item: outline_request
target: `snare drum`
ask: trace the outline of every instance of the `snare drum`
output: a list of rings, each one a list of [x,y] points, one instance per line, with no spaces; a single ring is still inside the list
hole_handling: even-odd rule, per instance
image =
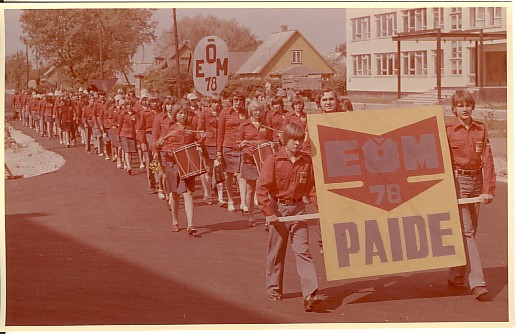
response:
[[[170,153],[174,158],[178,166],[178,170],[180,179],[184,179],[206,173],[207,171],[205,162],[198,150],[199,144],[195,143],[191,143],[174,150]]]
[[[260,144],[254,149],[252,153],[254,161],[257,167],[259,173],[260,173],[262,165],[267,157],[277,152],[279,148],[279,144],[276,142],[267,142]]]

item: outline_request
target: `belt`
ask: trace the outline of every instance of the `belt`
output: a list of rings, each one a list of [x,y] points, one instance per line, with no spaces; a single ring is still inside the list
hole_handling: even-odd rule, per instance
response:
[[[455,169],[455,173],[458,175],[478,175],[482,173],[482,169],[471,170]]]
[[[302,202],[303,199],[302,198],[294,199],[284,199],[274,198],[274,201],[281,204],[287,205],[291,205],[296,204]]]

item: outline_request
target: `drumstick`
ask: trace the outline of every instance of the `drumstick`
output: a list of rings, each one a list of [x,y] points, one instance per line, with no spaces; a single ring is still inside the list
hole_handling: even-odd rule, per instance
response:
[[[317,219],[319,218],[319,214],[318,213],[314,213],[312,214],[308,214],[296,215],[290,216],[278,217],[278,221],[281,222],[285,222],[298,220]]]
[[[245,142],[249,144],[257,145],[268,142],[265,140],[245,140],[243,141],[238,141],[235,143],[240,144],[244,142]]]
[[[262,126],[270,130],[281,133],[282,131],[283,130],[278,130],[267,126],[263,124],[259,124]]]
[[[312,214],[296,215],[290,216],[278,217],[279,222],[285,222],[299,220],[316,219],[320,218],[318,213],[314,213]],[[479,197],[476,197],[472,198],[462,198],[458,199],[458,204],[465,204],[482,202],[483,201]]]

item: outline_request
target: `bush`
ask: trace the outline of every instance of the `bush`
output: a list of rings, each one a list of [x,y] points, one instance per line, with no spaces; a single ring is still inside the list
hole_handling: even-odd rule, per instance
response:
[[[238,79],[232,78],[228,79],[227,83],[224,89],[221,93],[222,98],[226,99],[232,95],[235,90],[240,90],[248,97],[253,96],[257,88],[260,88],[265,91],[264,87],[265,83],[265,79],[251,78],[242,78]]]

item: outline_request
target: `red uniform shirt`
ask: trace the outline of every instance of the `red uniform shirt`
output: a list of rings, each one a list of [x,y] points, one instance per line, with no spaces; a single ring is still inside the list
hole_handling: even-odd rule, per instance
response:
[[[43,116],[44,114],[45,106],[46,102],[44,100],[40,100],[38,103],[37,108],[37,113],[39,116]]]
[[[279,151],[266,159],[262,167],[260,175],[257,182],[256,195],[261,209],[267,217],[277,213],[272,202],[276,199],[287,201],[300,200],[305,195],[310,196],[311,201],[316,203],[315,190],[315,184],[311,159],[306,153],[300,153],[296,158],[295,162],[292,162],[287,155],[286,149],[283,146]]]
[[[102,109],[98,118],[100,124],[104,131],[106,131],[111,127],[112,123],[112,121],[111,112],[114,107],[114,105],[109,105],[109,107],[106,103]]]
[[[210,108],[205,108],[201,114],[198,120],[197,126],[196,130],[201,131],[207,132],[211,135],[206,136],[204,141],[204,145],[211,146],[215,147],[217,143],[217,131],[218,119],[219,117],[217,113]]]
[[[110,112],[111,122],[111,128],[113,128],[117,130],[117,134],[120,121],[124,113],[124,111],[118,107],[115,106]]]
[[[82,109],[82,119],[84,123],[89,122],[93,120],[93,104],[86,104]]]
[[[243,120],[247,119],[247,112],[245,109],[239,114],[233,107],[229,107],[222,110],[218,120],[217,147],[217,152],[222,152],[222,147],[226,147],[236,149],[236,140],[238,128],[240,124]]]
[[[30,112],[38,110],[37,109],[37,100],[33,99],[31,99],[28,104],[28,108]]]
[[[169,120],[168,122],[164,122],[161,133],[163,137],[167,135],[170,135],[164,142],[161,148],[161,151],[170,152],[183,146],[195,142],[195,137],[194,133],[185,131],[190,127],[187,125],[183,127],[177,124],[175,121]]]
[[[127,112],[123,112],[119,120],[118,126],[118,135],[119,137],[123,137],[135,139],[136,137],[136,116],[134,112],[131,115]]]
[[[272,140],[272,130],[266,128],[260,124],[259,128],[257,128],[252,124],[251,119],[245,119],[240,125],[238,129],[237,137],[236,141],[237,145],[244,140],[262,143]],[[242,157],[244,162],[253,163],[254,161],[252,152],[255,150],[259,143],[249,143],[241,149],[243,153]]]
[[[279,141],[279,131],[281,131],[282,130],[284,126],[283,121],[284,123],[284,115],[286,115],[280,112],[273,109],[267,113],[266,117],[266,121],[265,123],[269,126],[278,131],[274,131],[273,136],[273,141]]]
[[[169,118],[168,117],[167,112],[161,112],[163,113],[159,113],[154,117],[153,122],[151,135],[153,143],[154,144],[162,137],[162,131],[165,128],[163,124],[166,122],[170,122]],[[155,153],[159,153],[160,149],[161,148],[156,145],[153,145],[153,152]],[[165,135],[164,133],[163,136]]]
[[[495,189],[496,178],[492,153],[489,142],[487,126],[480,122],[473,120],[468,128],[456,117],[451,124],[446,127],[447,136],[450,148],[452,163],[454,169],[467,170],[478,170],[482,169],[483,173],[483,186],[482,193],[487,194],[494,195]]]
[[[44,106],[43,116],[54,116],[54,102],[47,101]]]
[[[58,107],[58,112],[60,119],[61,124],[65,123],[69,123],[73,121],[74,114],[73,110],[73,106],[70,104],[66,105],[61,103]]]

